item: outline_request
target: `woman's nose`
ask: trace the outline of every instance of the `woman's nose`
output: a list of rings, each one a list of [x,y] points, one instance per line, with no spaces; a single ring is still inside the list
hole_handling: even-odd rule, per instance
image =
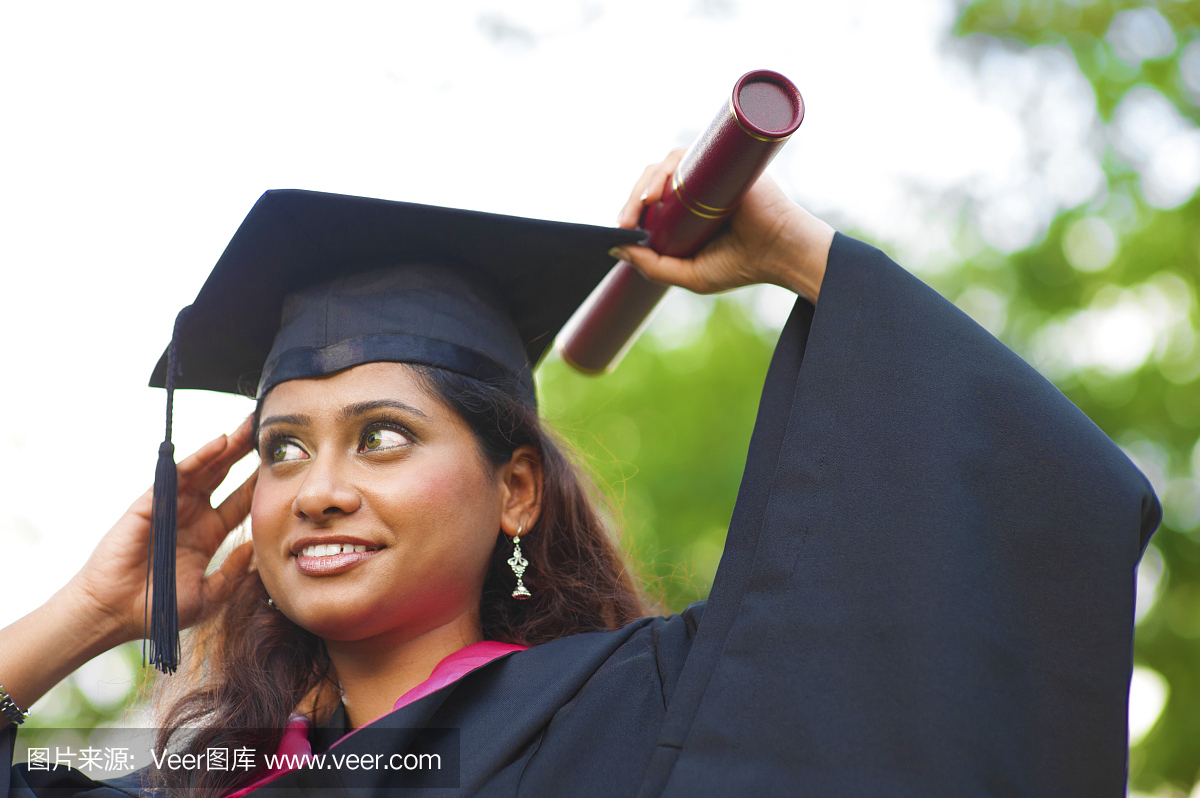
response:
[[[297,517],[306,518],[317,523],[323,523],[337,516],[350,514],[359,508],[361,499],[357,490],[345,479],[340,466],[333,457],[322,458],[318,456],[310,465],[293,502],[293,511]]]

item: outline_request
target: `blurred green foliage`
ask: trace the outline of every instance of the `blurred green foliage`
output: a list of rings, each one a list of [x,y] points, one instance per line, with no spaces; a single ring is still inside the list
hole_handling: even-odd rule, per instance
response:
[[[1200,2],[1109,0],[977,0],[962,7],[955,31],[970,46],[1015,48],[1066,47],[1093,90],[1105,148],[1102,160],[1108,187],[1094,201],[1060,212],[1042,238],[1026,249],[1008,256],[986,251],[968,260],[950,279],[961,287],[983,284],[1011,298],[1002,338],[1046,372],[1060,388],[1141,465],[1158,488],[1166,516],[1145,559],[1148,570],[1162,569],[1155,602],[1142,617],[1136,630],[1135,659],[1166,678],[1168,701],[1155,726],[1130,750],[1131,786],[1141,791],[1190,791],[1200,775],[1200,481],[1200,449],[1200,353],[1196,291],[1200,270],[1200,200],[1193,198],[1172,207],[1154,207],[1145,188],[1146,162],[1138,162],[1121,143],[1120,110],[1125,101],[1169,103],[1182,116],[1181,129],[1186,136],[1200,117]],[[1087,344],[1071,338],[1111,322],[1114,334],[1136,338],[1138,312],[1155,328],[1152,346],[1144,359],[1128,368],[1107,367],[1064,355],[1064,350]],[[1182,157],[1169,168],[1189,169]]]
[[[1149,3],[1136,0],[977,0],[964,6],[955,29],[959,35],[980,34],[1021,43],[1025,46],[1066,45],[1095,91],[1097,107],[1103,120],[1110,121],[1117,105],[1131,88],[1143,85],[1153,87],[1174,102],[1179,111],[1194,121],[1200,121],[1194,89],[1189,89],[1181,63],[1187,53],[1187,45],[1195,39],[1200,21],[1200,3],[1170,0]],[[1155,20],[1145,15],[1126,15],[1110,33],[1115,18],[1123,12],[1136,11],[1149,7],[1168,24],[1175,37],[1174,48],[1156,58],[1149,39]],[[1144,33],[1147,48],[1140,52],[1137,37]]]
[[[591,473],[617,514],[617,526],[623,529],[623,541],[647,585],[650,598],[659,602],[664,611],[680,611],[687,603],[707,596],[722,550],[745,460],[763,381],[774,343],[752,325],[742,304],[730,298],[718,298],[700,334],[677,347],[668,346],[649,335],[640,340],[616,370],[600,379],[582,376],[557,359],[548,360],[538,371],[543,416],[573,446],[578,459]]]

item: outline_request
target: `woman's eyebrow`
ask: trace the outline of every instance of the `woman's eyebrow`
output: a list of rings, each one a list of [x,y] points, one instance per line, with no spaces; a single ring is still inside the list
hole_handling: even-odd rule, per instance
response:
[[[301,414],[290,414],[288,415],[278,415],[269,417],[260,421],[259,426],[261,428],[269,425],[282,423],[301,426],[310,424],[311,420],[309,416]]]
[[[373,410],[381,408],[390,408],[402,410],[427,419],[426,413],[416,408],[397,400],[389,399],[379,399],[345,406],[340,413],[340,417],[343,421]]]

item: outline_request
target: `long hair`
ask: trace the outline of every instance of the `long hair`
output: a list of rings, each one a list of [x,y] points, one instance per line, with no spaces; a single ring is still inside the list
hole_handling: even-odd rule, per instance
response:
[[[521,602],[510,597],[517,581],[507,563],[512,543],[499,529],[482,592],[480,612],[483,638],[528,646],[584,632],[615,630],[646,614],[646,608],[623,555],[597,509],[597,494],[591,483],[564,453],[562,446],[523,400],[515,383],[482,381],[437,368],[409,365],[428,391],[463,418],[472,430],[482,458],[496,466],[508,461],[517,446],[530,445],[541,459],[542,497],[539,519],[521,542],[530,565],[523,578],[532,596]],[[242,576],[229,600],[190,633],[188,659],[165,701],[167,722],[158,734],[158,750],[166,750],[174,740],[181,753],[200,755],[210,748],[253,749],[257,763],[276,750],[292,713],[320,716],[335,707],[341,696],[323,640],[300,627],[271,607],[257,571]],[[162,787],[187,788],[195,796],[221,796],[259,777],[259,771],[198,769],[162,771],[155,776]]]

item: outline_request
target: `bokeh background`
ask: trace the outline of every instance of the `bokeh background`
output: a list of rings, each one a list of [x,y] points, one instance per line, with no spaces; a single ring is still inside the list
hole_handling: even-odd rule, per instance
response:
[[[0,549],[6,595],[0,625],[43,603],[82,563],[97,539],[152,478],[164,397],[144,386],[178,309],[191,300],[245,212],[266,188],[306,188],[609,225],[643,166],[691,139],[705,126],[740,73],[765,66],[790,76],[806,95],[807,119],[770,170],[788,193],[842,230],[882,246],[1042,371],[1114,438],[1148,475],[1165,503],[1165,520],[1139,568],[1135,672],[1131,692],[1131,785],[1138,794],[1200,796],[1200,406],[1197,288],[1200,266],[1200,0],[938,0],[807,2],[792,0],[464,0],[454,3],[11,3],[0,6],[0,334],[4,375],[0,384]],[[577,448],[613,503],[628,548],[664,607],[677,609],[708,592],[731,513],[767,359],[792,300],[782,289],[754,288],[711,299],[673,291],[639,344],[612,376],[589,380],[549,360],[538,377],[546,415]],[[88,664],[34,707],[34,726],[82,726],[121,721],[142,679],[138,646],[128,645]],[[234,426],[252,409],[246,399],[185,391],[177,401],[176,441],[183,452]]]

